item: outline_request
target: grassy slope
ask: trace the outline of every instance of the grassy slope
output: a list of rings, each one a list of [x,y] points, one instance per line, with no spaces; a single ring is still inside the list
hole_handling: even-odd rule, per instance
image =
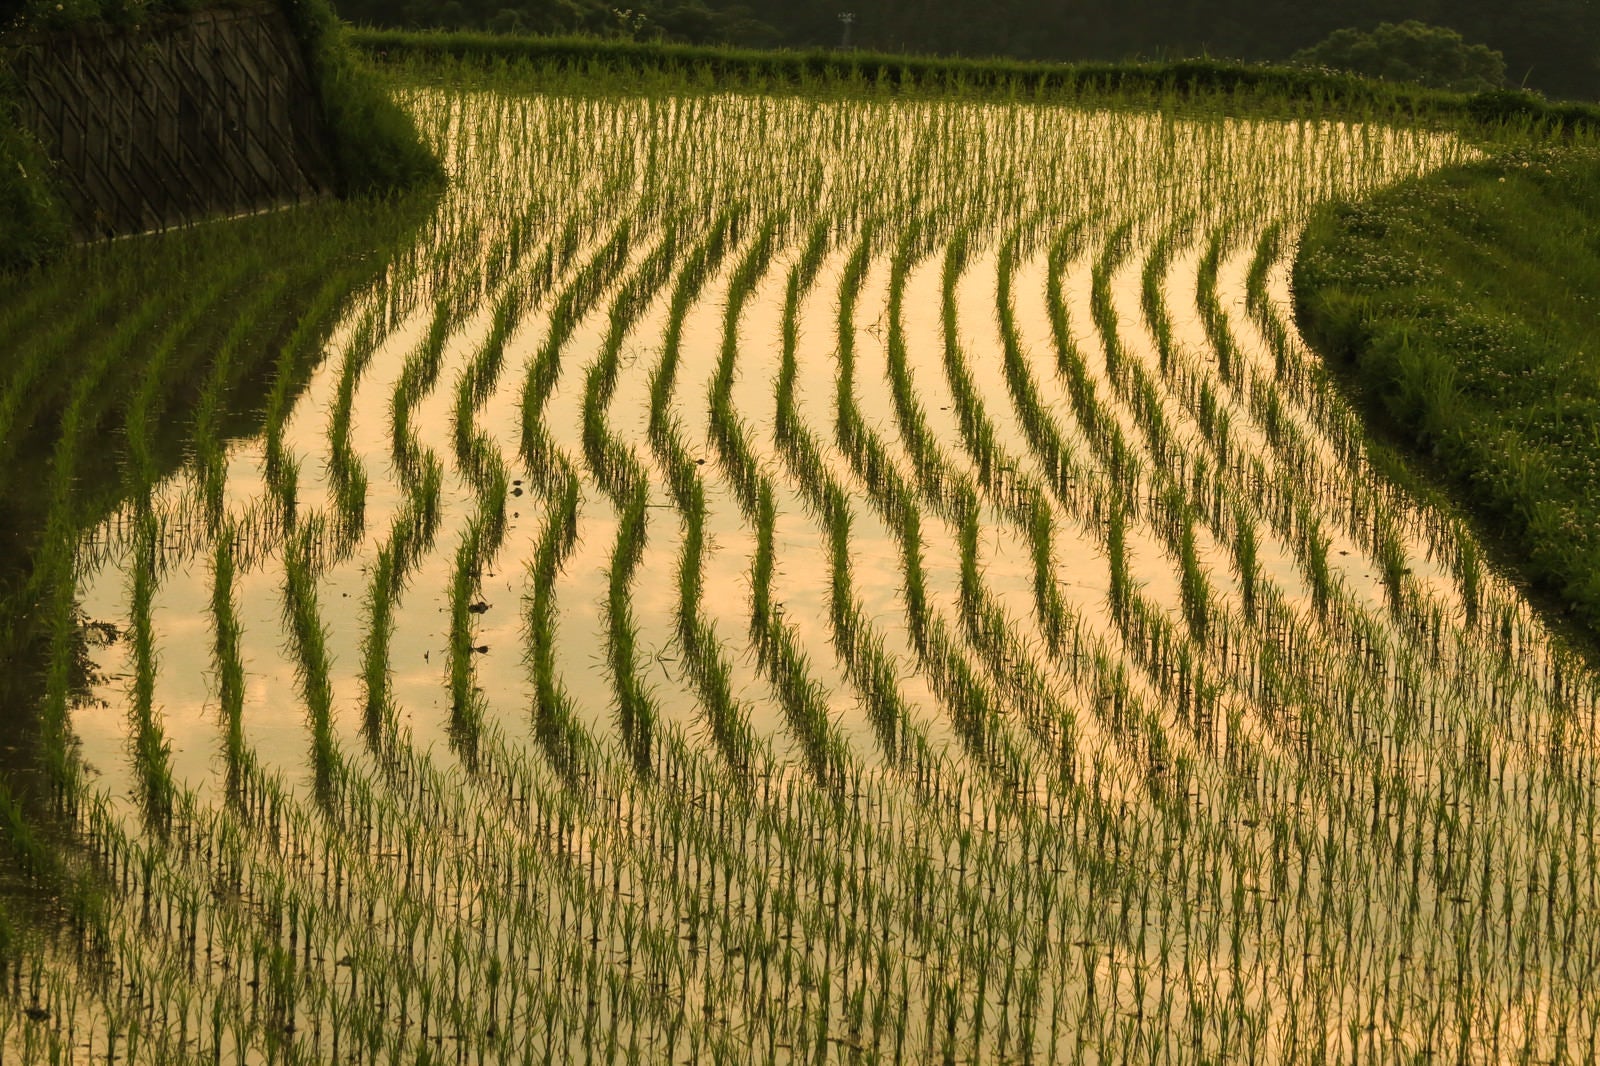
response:
[[[1435,483],[1481,521],[1488,540],[1545,602],[1592,634],[1600,631],[1600,150],[1549,147],[1451,169],[1394,187],[1357,204],[1328,205],[1317,214],[1304,235],[1294,275],[1298,317],[1307,340],[1332,361],[1380,435],[1402,448],[1423,480]]]
[[[348,44],[346,27],[339,22],[327,0],[282,0],[283,9],[304,49],[327,123],[342,195],[381,193],[412,187],[442,177],[440,166],[420,141],[413,119],[391,100],[385,87],[359,61]]]

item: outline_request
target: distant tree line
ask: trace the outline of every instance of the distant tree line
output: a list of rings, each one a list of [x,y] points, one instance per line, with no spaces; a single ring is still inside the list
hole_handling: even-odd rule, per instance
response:
[[[846,28],[840,16],[849,13],[850,43],[867,49],[975,56],[1000,55],[1043,60],[1166,58],[1201,55],[1255,61],[1285,61],[1345,28],[1371,33],[1381,24],[1416,20],[1455,31],[1466,41],[1503,54],[1507,81],[1558,96],[1586,99],[1600,98],[1600,0],[1329,0],[1311,5],[1302,0],[335,0],[342,14],[352,21],[374,25],[549,33],[578,32],[706,43],[805,48],[842,45]]]
[[[1297,52],[1290,60],[1297,64],[1353,72],[1389,81],[1418,83],[1433,88],[1470,92],[1488,91],[1505,87],[1505,62],[1502,54],[1481,44],[1469,44],[1454,30],[1430,26],[1414,19],[1399,24],[1381,23],[1371,32],[1350,28],[1338,30],[1314,47]]]

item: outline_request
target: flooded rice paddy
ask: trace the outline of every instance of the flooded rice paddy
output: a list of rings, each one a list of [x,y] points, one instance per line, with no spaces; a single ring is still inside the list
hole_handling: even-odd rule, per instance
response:
[[[1494,1062],[1592,1059],[1595,952],[1594,680],[1554,650],[1518,593],[1481,565],[1470,535],[1381,482],[1365,463],[1363,431],[1295,334],[1287,274],[1308,207],[1462,159],[1469,150],[1444,135],[1333,121],[1274,122],[1041,105],[714,96],[603,99],[544,96],[510,87],[501,93],[413,89],[406,99],[449,167],[453,183],[416,247],[346,307],[309,384],[258,438],[203,457],[92,532],[79,549],[82,610],[119,634],[94,654],[101,681],[72,719],[90,775],[82,832],[114,881],[99,978],[57,946],[24,975],[52,1023],[13,1022],[4,1043],[23,1061],[260,1062]]]

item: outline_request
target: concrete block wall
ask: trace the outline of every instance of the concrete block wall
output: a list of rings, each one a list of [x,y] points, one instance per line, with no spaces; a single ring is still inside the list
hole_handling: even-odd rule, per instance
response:
[[[21,123],[36,135],[56,165],[58,185],[72,210],[75,236],[87,240],[158,230],[197,221],[258,211],[325,195],[333,186],[324,125],[298,43],[276,4],[201,10],[135,30],[98,30],[39,37],[17,44],[10,63],[22,91]]]

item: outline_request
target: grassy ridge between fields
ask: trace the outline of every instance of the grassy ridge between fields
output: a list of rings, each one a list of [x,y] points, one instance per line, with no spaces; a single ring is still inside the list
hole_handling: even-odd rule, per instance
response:
[[[840,50],[778,51],[573,37],[535,37],[466,32],[353,29],[348,36],[354,47],[380,62],[443,61],[466,67],[524,64],[608,79],[634,79],[644,88],[658,85],[722,87],[760,91],[787,91],[834,86],[980,95],[1032,96],[1057,100],[1112,94],[1163,102],[1193,98],[1281,112],[1340,110],[1346,116],[1437,121],[1466,131],[1540,127],[1551,133],[1600,129],[1600,108],[1580,103],[1552,102],[1533,92],[1503,91],[1464,94],[1322,70],[1200,59],[1165,62],[1095,62],[1061,63],[994,58],[973,59]]]
[[[1399,447],[1422,482],[1439,485],[1475,518],[1505,564],[1525,578],[1540,600],[1590,634],[1600,633],[1600,150],[1565,147],[1516,152],[1405,182],[1355,204],[1328,204],[1315,215],[1303,237],[1293,277],[1300,330],[1347,384],[1377,435]]]

